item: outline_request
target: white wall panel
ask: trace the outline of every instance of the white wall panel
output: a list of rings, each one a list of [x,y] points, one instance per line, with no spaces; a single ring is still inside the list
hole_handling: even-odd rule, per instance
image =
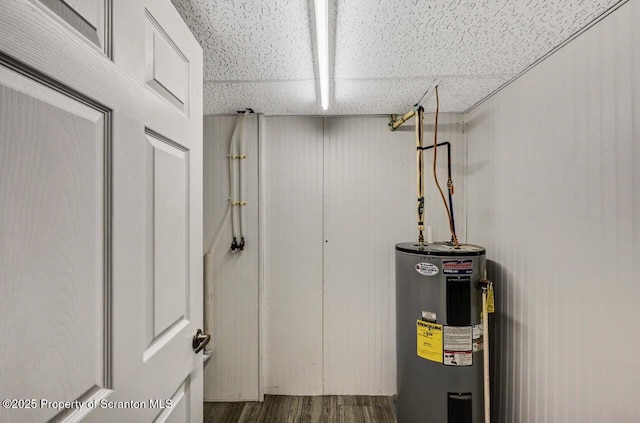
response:
[[[323,141],[323,120],[311,117],[269,117],[264,119],[264,140],[265,210],[264,293],[264,372],[265,394],[322,395],[322,272],[323,253],[322,224],[322,208],[323,174],[322,163]]]
[[[324,394],[351,394],[392,395],[396,392],[395,349],[395,284],[394,243],[415,239],[415,143],[413,132],[390,132],[387,127],[388,118],[329,118],[325,120],[324,177],[324,235],[325,239],[324,260]]]
[[[636,351],[640,348],[638,299],[640,295],[640,221],[640,144],[640,57],[639,2],[629,2],[467,115],[468,127],[468,240],[487,247],[490,275],[497,282],[496,346],[492,363],[495,369],[494,411],[499,422],[640,422],[640,404],[636,397],[640,366]]]
[[[105,214],[109,216],[108,171],[103,164],[106,158],[111,156],[103,113],[64,94],[53,91],[37,82],[17,75],[0,65],[0,309],[2,313],[0,324],[0,378],[5,396],[16,398],[45,398],[51,401],[85,401],[98,391],[109,387],[113,367],[110,363],[111,326],[114,319],[104,305],[112,292],[108,269],[111,264],[104,246],[113,234],[105,225]],[[58,410],[44,407],[20,415],[4,406],[0,411],[1,421],[20,420],[45,421],[65,418]]]
[[[247,204],[245,208],[245,231],[247,244],[243,252],[231,252],[231,228],[229,220],[222,228],[222,223],[229,197],[228,178],[228,166],[229,142],[235,123],[236,116],[204,116],[204,151],[205,155],[204,180],[204,251],[206,252],[218,231],[223,231],[214,251],[214,271],[213,308],[208,301],[205,315],[212,330],[214,354],[205,366],[205,400],[234,401],[259,399],[258,332],[259,311],[258,292],[258,151],[257,116],[246,117],[246,145],[247,149],[245,191]]]
[[[415,207],[416,203],[415,136],[412,122],[395,132],[388,131],[386,117],[310,118],[268,117],[264,119],[265,177],[265,387],[266,393],[289,394],[357,394],[378,395],[395,393],[395,281],[394,243],[417,239]],[[441,115],[439,140],[453,143],[454,180],[457,191],[461,239],[464,235],[463,195],[465,146],[461,115]],[[448,225],[440,197],[436,194],[431,175],[431,152],[427,152],[426,194],[428,223],[434,225],[435,240],[449,239]],[[438,171],[442,185],[446,187],[446,149],[440,148]],[[426,142],[432,142],[433,116],[426,116]]]

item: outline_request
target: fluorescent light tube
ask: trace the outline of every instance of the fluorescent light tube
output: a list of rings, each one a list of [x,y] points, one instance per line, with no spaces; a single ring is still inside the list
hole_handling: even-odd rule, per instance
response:
[[[323,110],[327,110],[329,103],[329,53],[328,30],[328,0],[315,0],[316,35],[317,41],[317,52],[318,56],[317,61],[318,65],[320,85],[321,103]]]

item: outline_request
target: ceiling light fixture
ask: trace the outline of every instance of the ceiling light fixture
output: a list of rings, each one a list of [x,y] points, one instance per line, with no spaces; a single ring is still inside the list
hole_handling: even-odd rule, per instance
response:
[[[327,110],[329,103],[329,51],[328,28],[328,0],[315,0],[316,37],[317,41],[317,58],[320,86],[321,103],[323,110]]]

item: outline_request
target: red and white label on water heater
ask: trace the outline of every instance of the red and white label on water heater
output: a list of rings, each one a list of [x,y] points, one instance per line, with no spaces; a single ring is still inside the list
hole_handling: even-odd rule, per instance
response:
[[[453,366],[471,366],[473,361],[473,330],[472,326],[443,326],[443,364]]]
[[[447,260],[442,260],[442,270],[443,274],[458,275],[462,274],[464,275],[468,275],[473,273],[473,259],[451,259]]]

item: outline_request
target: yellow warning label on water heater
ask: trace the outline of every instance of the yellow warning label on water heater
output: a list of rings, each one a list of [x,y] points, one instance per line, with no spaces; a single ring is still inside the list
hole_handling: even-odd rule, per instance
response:
[[[418,356],[431,361],[442,363],[443,361],[443,346],[442,325],[417,320],[417,354]]]
[[[487,312],[490,313],[494,313],[495,311],[494,298],[493,283],[490,283],[489,286],[487,302]]]

